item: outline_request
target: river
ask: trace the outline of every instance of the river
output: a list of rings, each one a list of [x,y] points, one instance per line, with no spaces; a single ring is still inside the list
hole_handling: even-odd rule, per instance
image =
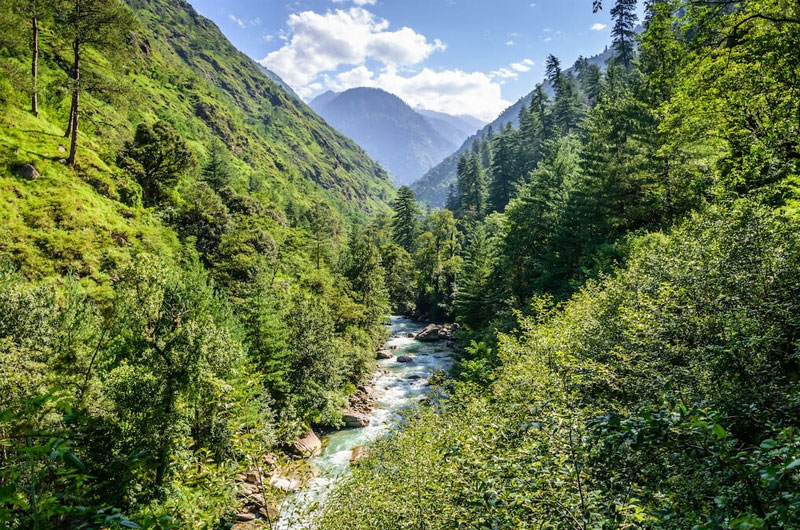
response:
[[[280,518],[275,527],[280,530],[299,530],[311,528],[310,523],[326,495],[335,485],[338,479],[349,471],[353,448],[370,445],[385,435],[398,421],[402,410],[415,405],[429,393],[428,378],[439,370],[449,370],[453,362],[453,351],[447,348],[444,341],[424,343],[411,338],[425,326],[407,318],[392,316],[390,327],[391,338],[383,346],[395,355],[392,359],[378,361],[378,371],[373,381],[376,398],[376,404],[370,415],[370,424],[366,427],[336,431],[324,437],[322,453],[311,461],[316,472],[314,478],[308,482],[302,490],[290,496],[282,505]],[[413,356],[413,363],[397,363],[397,355]]]

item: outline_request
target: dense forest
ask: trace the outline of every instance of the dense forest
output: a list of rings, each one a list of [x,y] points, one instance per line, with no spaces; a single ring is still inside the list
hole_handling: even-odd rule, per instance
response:
[[[583,529],[618,528],[713,529],[797,528],[800,524],[800,320],[800,254],[796,196],[800,162],[800,3],[780,0],[720,1],[662,0],[645,3],[645,20],[637,21],[635,0],[620,0],[604,6],[613,17],[613,57],[604,69],[579,58],[571,76],[552,55],[546,69],[553,99],[540,87],[519,115],[519,128],[508,127],[477,143],[458,163],[458,183],[451,188],[446,208],[419,219],[413,215],[413,193],[400,190],[394,236],[412,257],[415,292],[394,293],[434,319],[453,318],[463,326],[464,353],[453,380],[444,386],[451,398],[409,414],[401,429],[377,445],[371,458],[361,462],[330,499],[318,524],[324,529],[387,528]]]
[[[428,210],[407,186],[394,192],[384,171],[227,42],[216,27],[181,0],[0,0],[0,526],[7,528],[231,528],[243,501],[237,475],[303,467],[296,441],[310,432],[343,427],[342,413],[373,372],[389,312],[459,325],[460,358],[450,377],[431,381],[447,399],[426,401],[355,465],[325,502],[315,524],[319,529],[798,528],[800,521],[800,254],[797,186],[800,168],[800,4],[789,0],[650,0],[639,22],[636,0],[593,3],[613,16],[613,56],[604,67],[581,58],[569,71],[552,55],[546,64],[551,96],[540,86],[519,114],[519,126],[494,131],[461,157],[445,209]],[[258,523],[269,529],[284,492],[264,482],[257,493],[267,509]]]

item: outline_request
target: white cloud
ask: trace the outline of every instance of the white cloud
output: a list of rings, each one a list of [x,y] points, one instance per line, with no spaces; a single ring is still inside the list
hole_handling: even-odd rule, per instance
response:
[[[601,23],[596,23],[592,25],[591,30],[596,31],[602,31],[606,29],[608,25]]]
[[[519,73],[513,70],[508,68],[503,67],[490,73],[492,78],[509,79],[515,79],[519,77]]]
[[[515,45],[515,41],[512,39],[509,40],[505,42],[506,46],[513,46]]]
[[[486,120],[493,119],[510,104],[502,96],[501,85],[505,79],[515,79],[534,64],[528,59],[492,73],[468,72],[456,69],[435,70],[418,66],[436,51],[447,49],[439,39],[430,39],[407,27],[391,31],[389,22],[360,7],[351,7],[320,13],[305,11],[290,15],[286,29],[278,35],[284,41],[279,49],[270,53],[260,62],[278,74],[304,98],[309,98],[327,89],[340,91],[363,86],[380,88],[396,95],[410,105],[453,114],[471,114]],[[374,0],[337,0],[341,2],[368,3]]]
[[[228,14],[228,19],[237,24],[242,29],[246,28],[246,25],[243,20],[239,18],[232,14]]]
[[[527,72],[536,64],[531,59],[527,58],[517,63],[513,63],[510,65],[512,69],[518,72]]]
[[[353,3],[360,6],[369,5],[375,5],[377,1],[378,0],[352,0]],[[350,0],[333,0],[334,3],[344,3]]]
[[[298,12],[289,16],[285,46],[269,54],[260,62],[276,72],[292,86],[301,87],[310,83],[322,73],[336,70],[343,65],[363,65],[368,58],[387,65],[407,66],[420,63],[437,50],[442,50],[447,47],[438,39],[431,41],[407,26],[395,31],[389,31],[389,22],[362,8],[354,7],[347,10],[339,9],[322,14],[311,11]]]

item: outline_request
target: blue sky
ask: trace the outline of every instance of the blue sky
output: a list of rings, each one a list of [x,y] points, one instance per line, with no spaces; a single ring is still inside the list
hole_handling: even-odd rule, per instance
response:
[[[453,114],[470,114],[489,121],[508,105],[529,92],[543,79],[545,59],[551,52],[569,66],[580,55],[595,55],[610,43],[610,19],[607,10],[593,15],[590,0],[189,0],[200,13],[215,21],[235,46],[277,73],[306,100],[328,89],[342,90],[356,86],[376,86],[396,94],[412,105]]]

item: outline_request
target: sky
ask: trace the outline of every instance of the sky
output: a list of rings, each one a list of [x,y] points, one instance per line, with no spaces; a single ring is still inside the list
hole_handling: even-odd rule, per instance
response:
[[[304,99],[309,100],[327,90],[340,91],[359,86],[379,87],[398,96],[410,105],[456,115],[468,114],[489,122],[510,105],[529,92],[543,79],[545,58],[550,54],[557,56],[565,66],[571,65],[580,55],[589,56],[602,52],[611,42],[609,9],[594,14],[591,0],[189,0],[198,12],[214,21],[237,48],[279,75]]]

